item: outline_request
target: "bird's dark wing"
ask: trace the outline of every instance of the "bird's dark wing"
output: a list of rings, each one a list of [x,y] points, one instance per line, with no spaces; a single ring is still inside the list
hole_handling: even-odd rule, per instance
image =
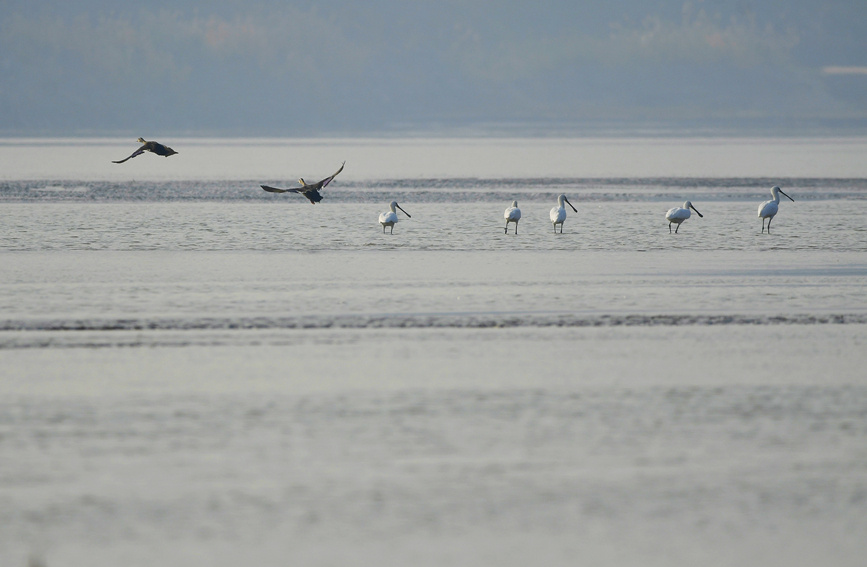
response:
[[[262,189],[268,192],[277,193],[281,193],[290,192],[299,193],[303,192],[303,188],[296,188],[284,189],[276,188],[264,185],[260,185]]]
[[[343,169],[345,165],[345,160],[338,170],[330,176],[323,179],[314,185],[317,189],[321,189],[327,186]]]
[[[117,164],[123,163],[128,160],[142,154],[147,148],[147,144],[146,144],[144,145],[143,145],[129,156],[126,158],[122,160],[117,161],[113,161],[113,163],[119,163]]]

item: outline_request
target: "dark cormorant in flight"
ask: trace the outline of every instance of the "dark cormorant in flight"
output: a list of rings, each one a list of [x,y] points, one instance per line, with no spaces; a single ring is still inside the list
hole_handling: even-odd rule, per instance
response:
[[[268,192],[277,193],[293,192],[303,194],[313,205],[321,201],[322,197],[319,190],[327,186],[344,168],[345,160],[338,170],[333,174],[313,184],[307,184],[302,177],[299,181],[303,187],[282,189],[261,185],[262,189]]]
[[[167,157],[179,153],[171,148],[154,141],[147,141],[140,137],[137,141],[143,144],[143,145],[128,157],[119,161],[113,161],[113,163],[122,163],[147,151],[149,151],[158,155]]]

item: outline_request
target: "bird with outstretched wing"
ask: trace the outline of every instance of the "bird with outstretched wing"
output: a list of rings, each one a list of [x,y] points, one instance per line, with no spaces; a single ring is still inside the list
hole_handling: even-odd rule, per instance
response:
[[[147,141],[140,137],[137,141],[143,144],[143,145],[125,159],[112,162],[120,164],[145,152],[146,150],[158,155],[167,157],[179,153],[169,147],[154,141]]]
[[[276,188],[265,185],[261,185],[262,189],[268,192],[277,193],[283,193],[290,192],[302,194],[309,200],[311,204],[315,204],[321,201],[322,197],[318,190],[325,188],[343,169],[345,164],[345,160],[338,170],[331,175],[313,184],[307,184],[302,177],[299,181],[302,187],[284,189]]]

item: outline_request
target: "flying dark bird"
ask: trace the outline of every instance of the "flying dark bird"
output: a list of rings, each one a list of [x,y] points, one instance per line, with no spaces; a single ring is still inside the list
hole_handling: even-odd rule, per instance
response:
[[[302,194],[309,200],[311,204],[315,204],[321,201],[322,197],[319,191],[328,185],[344,168],[345,160],[338,170],[332,175],[312,184],[307,184],[303,178],[298,179],[302,186],[297,188],[282,189],[261,185],[262,189],[268,192],[277,193],[281,193],[290,192]]]
[[[167,157],[179,153],[171,148],[154,141],[147,141],[140,137],[137,141],[143,144],[143,145],[128,157],[122,160],[117,161],[113,161],[113,163],[122,163],[147,151],[149,151],[158,155]]]

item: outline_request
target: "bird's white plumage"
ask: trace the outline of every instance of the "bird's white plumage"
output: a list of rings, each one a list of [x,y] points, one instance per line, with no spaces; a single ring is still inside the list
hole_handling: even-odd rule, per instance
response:
[[[768,233],[769,231],[771,221],[778,211],[779,210],[780,194],[784,195],[791,200],[795,201],[777,186],[771,187],[772,200],[765,201],[760,204],[758,208],[758,217],[762,219],[763,225],[762,230],[764,233],[765,226],[764,219],[768,219]]]
[[[760,204],[758,210],[758,218],[772,218],[777,214],[779,207],[778,201],[769,200]]]
[[[513,222],[521,219],[521,212],[518,206],[517,201],[513,201],[511,206],[504,211],[504,218],[509,221]]]
[[[566,211],[564,206],[558,206],[560,207],[555,207],[550,210],[550,219],[552,223],[563,223],[566,218]]]
[[[697,213],[700,218],[704,216],[694,207],[690,201],[685,201],[682,207],[673,207],[667,211],[665,217],[669,222],[669,228],[671,232],[671,224],[673,223],[678,225],[678,230],[680,224],[691,217],[691,209]]]
[[[392,201],[389,206],[390,211],[380,213],[379,217],[379,221],[383,228],[384,233],[386,225],[391,228],[391,233],[393,233],[393,226],[399,221],[396,211],[399,209],[411,219],[411,215],[401,208],[396,201]]]
[[[379,222],[385,224],[392,223],[397,223],[399,219],[398,218],[395,211],[391,211],[387,212],[380,213],[379,218]]]
[[[554,227],[555,232],[558,224],[559,224],[562,232],[564,222],[567,215],[565,205],[566,202],[577,214],[577,209],[569,202],[565,195],[561,194],[557,198],[558,205],[550,210],[549,217]]]
[[[684,207],[675,207],[668,210],[665,217],[669,222],[675,222],[679,223],[690,218],[691,214],[690,210]]]
[[[505,209],[504,213],[505,225],[505,232],[508,233],[508,226],[510,222],[515,224],[515,232],[517,235],[517,230],[518,222],[521,218],[521,212],[519,208],[518,208],[517,200],[513,201],[511,206]]]

